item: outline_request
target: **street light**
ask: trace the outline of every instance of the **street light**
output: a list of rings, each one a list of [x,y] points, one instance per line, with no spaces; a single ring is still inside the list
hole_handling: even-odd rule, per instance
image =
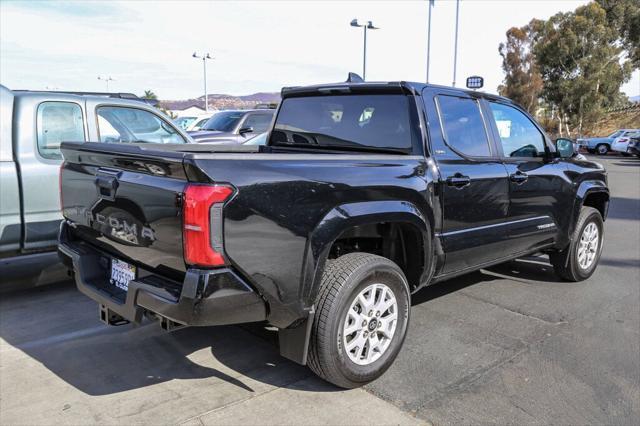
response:
[[[205,111],[208,112],[208,104],[207,83],[207,79],[206,62],[207,60],[211,60],[215,59],[209,55],[211,54],[208,53],[200,55],[195,52],[194,52],[192,56],[193,58],[202,59],[203,63],[204,71],[203,76],[204,74],[204,83],[205,105]]]
[[[109,82],[112,81],[117,81],[110,76],[109,77],[99,76],[98,75],[97,79],[100,80],[105,81],[106,83],[106,88],[108,93],[109,91]]]
[[[380,28],[375,26],[371,23],[373,22],[368,20],[366,24],[360,24],[357,19],[353,19],[349,24],[353,27],[364,27],[364,38],[363,61],[363,74],[362,76],[363,80],[366,80],[366,59],[367,37],[367,30],[375,30]]]
[[[453,75],[453,81],[452,86],[455,87],[456,83],[457,61],[458,39],[458,32],[459,16],[459,12],[460,0],[456,0],[456,8],[455,29],[455,33],[454,52]]]

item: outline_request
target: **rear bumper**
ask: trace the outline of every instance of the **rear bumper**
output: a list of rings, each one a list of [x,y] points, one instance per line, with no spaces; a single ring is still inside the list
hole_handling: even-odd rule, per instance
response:
[[[182,284],[138,267],[138,278],[130,282],[126,292],[115,287],[109,281],[111,256],[82,241],[71,241],[66,230],[67,225],[62,223],[60,235],[59,253],[70,260],[75,272],[75,281],[79,290],[99,304],[102,312],[112,312],[126,320],[140,324],[145,311],[183,325],[203,326],[233,324],[266,320],[266,307],[263,299],[231,269],[223,268],[212,270],[189,269],[186,273]]]

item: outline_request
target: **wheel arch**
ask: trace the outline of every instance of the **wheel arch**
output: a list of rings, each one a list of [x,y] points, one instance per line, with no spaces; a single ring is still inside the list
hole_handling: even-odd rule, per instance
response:
[[[576,198],[573,212],[572,213],[572,219],[569,226],[569,235],[572,235],[575,228],[575,223],[583,206],[586,206],[596,208],[601,214],[603,221],[605,221],[607,216],[610,198],[610,194],[605,182],[598,180],[588,180],[581,183],[576,193]]]
[[[304,299],[312,302],[316,295],[324,267],[334,243],[346,232],[352,229],[369,225],[386,224],[394,224],[412,227],[420,236],[423,250],[422,269],[419,280],[420,284],[428,281],[433,268],[433,214],[432,210],[422,211],[414,204],[408,201],[388,200],[384,201],[361,202],[344,204],[336,207],[327,213],[310,235],[308,246],[304,272],[304,286],[302,295]],[[421,285],[416,285],[414,290]]]

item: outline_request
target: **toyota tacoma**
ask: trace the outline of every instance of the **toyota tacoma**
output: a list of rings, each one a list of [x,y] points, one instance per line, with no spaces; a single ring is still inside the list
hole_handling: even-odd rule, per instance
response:
[[[280,354],[309,367],[322,378],[343,388],[357,387],[378,378],[389,367],[401,349],[409,323],[412,294],[426,286],[525,255],[545,252],[559,277],[578,282],[593,275],[601,253],[609,196],[604,168],[575,154],[570,139],[551,141],[539,125],[523,109],[508,99],[475,91],[406,82],[374,83],[350,80],[344,83],[285,88],[265,145],[182,145],[63,143],[64,162],[60,171],[64,221],[61,227],[59,252],[73,268],[78,289],[98,303],[100,318],[107,324],[139,323],[145,318],[157,319],[164,328],[264,322],[278,328]]]

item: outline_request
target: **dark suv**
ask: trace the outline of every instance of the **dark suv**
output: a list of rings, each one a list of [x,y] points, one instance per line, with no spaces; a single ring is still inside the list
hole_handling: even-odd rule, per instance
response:
[[[381,376],[400,351],[410,318],[412,293],[434,283],[535,252],[548,254],[557,274],[568,281],[582,281],[593,275],[601,254],[609,197],[604,167],[574,154],[572,140],[551,140],[526,112],[508,99],[478,92],[408,82],[353,82],[283,89],[282,100],[265,146],[230,145],[130,146],[107,144],[63,145],[65,163],[61,170],[64,222],[60,236],[60,250],[73,265],[78,288],[99,304],[101,319],[110,325],[156,317],[166,328],[184,325],[200,326],[265,321],[278,328],[281,355],[311,367],[322,378],[343,387],[359,386]]]
[[[269,127],[273,118],[275,110],[271,109],[257,109],[255,110],[236,110],[222,111],[215,114],[197,131],[192,132],[188,132],[195,142],[202,143],[213,143],[217,144],[230,143],[242,143],[256,135],[266,131]]]

